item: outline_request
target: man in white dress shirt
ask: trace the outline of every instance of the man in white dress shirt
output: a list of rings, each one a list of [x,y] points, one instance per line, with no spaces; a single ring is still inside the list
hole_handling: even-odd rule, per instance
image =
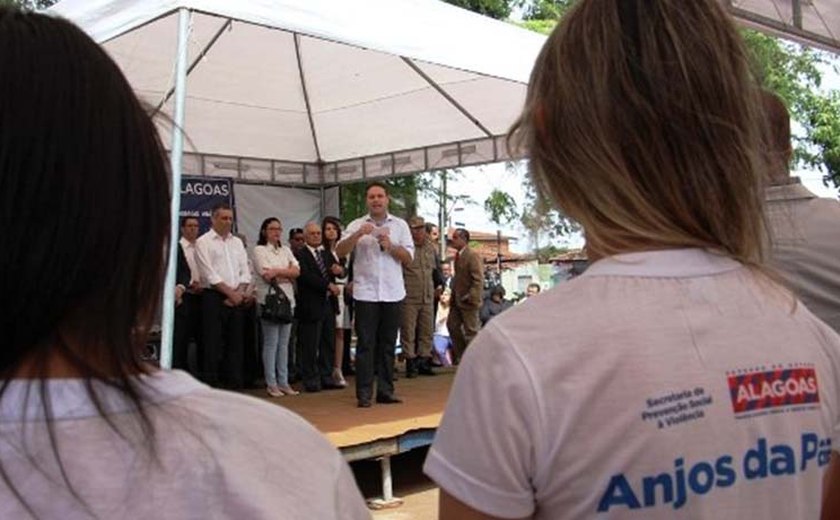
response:
[[[401,321],[401,309],[405,294],[402,266],[410,264],[413,258],[414,246],[408,224],[403,220],[388,213],[389,200],[386,187],[380,183],[374,182],[367,186],[366,193],[367,214],[351,222],[348,226],[344,237],[337,246],[336,252],[340,258],[354,252],[354,279],[353,294],[355,309],[355,326],[358,340],[355,360],[356,372],[356,395],[359,408],[370,408],[373,395],[374,372],[377,376],[376,403],[393,404],[402,402],[394,393],[393,376],[396,337]]]
[[[253,298],[248,292],[251,279],[246,250],[240,239],[231,234],[233,211],[229,205],[222,203],[213,208],[211,216],[211,229],[196,241],[195,257],[204,289],[202,299],[203,346],[202,379],[213,386],[222,383],[231,388],[243,388],[243,306],[247,306]],[[223,358],[227,373],[225,382],[220,379],[219,362]]]

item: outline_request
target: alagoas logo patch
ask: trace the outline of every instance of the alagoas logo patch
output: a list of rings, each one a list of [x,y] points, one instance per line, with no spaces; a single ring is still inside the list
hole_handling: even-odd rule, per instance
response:
[[[757,371],[740,374],[729,374],[728,383],[733,410],[736,415],[774,408],[806,404],[819,403],[819,391],[816,374],[814,368],[789,368],[766,371]]]

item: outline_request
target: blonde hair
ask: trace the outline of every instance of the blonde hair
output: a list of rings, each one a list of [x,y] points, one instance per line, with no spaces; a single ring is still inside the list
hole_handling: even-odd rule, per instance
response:
[[[762,262],[765,231],[762,213],[763,187],[758,147],[758,102],[741,37],[717,0],[582,0],[568,13],[547,40],[534,66],[523,112],[510,131],[510,145],[524,145],[530,157],[532,178],[540,194],[553,200],[566,214],[583,224],[590,256],[598,257],[633,251],[679,247],[700,247],[718,250],[748,265],[757,266]]]

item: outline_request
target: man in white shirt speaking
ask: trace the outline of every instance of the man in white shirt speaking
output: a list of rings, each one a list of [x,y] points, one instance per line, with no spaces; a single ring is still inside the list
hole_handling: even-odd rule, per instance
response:
[[[243,361],[244,357],[243,340],[243,306],[248,304],[253,298],[247,291],[251,278],[246,250],[241,240],[232,234],[233,212],[229,204],[223,203],[213,207],[211,218],[211,229],[196,241],[195,257],[204,290],[202,294],[203,352],[202,361],[202,379],[210,385],[217,385],[223,382],[231,388],[238,389],[244,386]],[[226,381],[220,381],[219,366],[220,358],[224,358],[224,365],[227,369]]]
[[[337,245],[336,252],[340,258],[354,252],[354,284],[355,326],[358,339],[356,353],[356,395],[360,409],[372,406],[374,371],[377,376],[376,403],[393,404],[402,402],[394,393],[393,378],[396,336],[401,322],[401,309],[405,294],[402,266],[410,263],[413,259],[414,245],[408,225],[405,221],[388,213],[389,199],[385,185],[375,182],[366,187],[366,200],[368,214],[353,221],[347,227],[345,238]]]

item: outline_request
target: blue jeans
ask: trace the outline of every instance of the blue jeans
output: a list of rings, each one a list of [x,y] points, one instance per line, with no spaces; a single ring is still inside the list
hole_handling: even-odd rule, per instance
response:
[[[289,341],[291,333],[292,323],[282,324],[270,322],[261,319],[263,338],[262,358],[266,383],[269,386],[288,387],[288,363]]]

